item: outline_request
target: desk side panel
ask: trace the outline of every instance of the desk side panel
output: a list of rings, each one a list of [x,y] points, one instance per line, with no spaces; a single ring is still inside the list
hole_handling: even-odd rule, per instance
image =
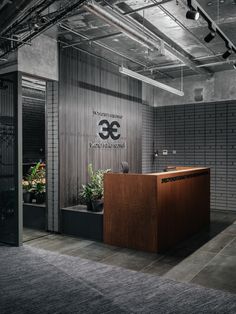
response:
[[[206,168],[203,169],[181,172],[181,174],[176,173],[170,174],[166,173],[157,177],[158,199],[158,251],[166,249],[174,245],[180,241],[202,229],[210,223],[210,170]]]
[[[156,252],[157,248],[157,196],[156,177],[137,174],[106,174],[104,180],[104,242],[108,244],[153,252]]]

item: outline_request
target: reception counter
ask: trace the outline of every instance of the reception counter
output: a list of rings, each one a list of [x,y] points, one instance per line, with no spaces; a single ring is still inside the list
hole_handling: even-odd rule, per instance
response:
[[[103,238],[105,243],[122,247],[130,248],[152,252],[159,252],[165,250],[198,231],[209,224],[210,220],[210,168],[203,168],[177,167],[175,170],[161,173],[141,174],[131,174],[109,173],[104,176],[104,205]]]

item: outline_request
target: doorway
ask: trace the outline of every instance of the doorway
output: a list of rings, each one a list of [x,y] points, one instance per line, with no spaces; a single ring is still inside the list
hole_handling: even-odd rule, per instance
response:
[[[47,230],[47,214],[46,191],[47,184],[46,179],[46,134],[45,130],[46,118],[46,82],[40,79],[27,76],[22,76],[22,138],[23,142],[22,151],[22,169],[23,179],[22,183],[23,193],[23,242],[30,241],[48,235]]]

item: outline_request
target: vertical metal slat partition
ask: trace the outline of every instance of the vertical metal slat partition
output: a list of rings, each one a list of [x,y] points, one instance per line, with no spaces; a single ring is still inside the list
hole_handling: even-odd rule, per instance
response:
[[[22,198],[21,183],[22,151],[21,147],[22,137],[22,130],[21,91],[21,74],[17,72],[0,76],[0,242],[15,245],[22,245]]]

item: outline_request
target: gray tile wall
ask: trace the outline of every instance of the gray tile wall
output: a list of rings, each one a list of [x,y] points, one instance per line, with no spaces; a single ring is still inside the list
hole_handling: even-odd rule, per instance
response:
[[[47,143],[46,147],[47,159],[47,197],[48,219],[48,230],[57,232],[59,229],[59,197],[58,193],[59,189],[59,149],[58,126],[58,82],[54,81],[47,81],[46,108],[46,121]]]
[[[162,107],[154,108],[154,131],[155,145],[159,152],[159,156],[154,163],[154,168],[149,167],[155,171],[161,171],[166,165],[206,166],[211,168],[211,208],[221,210],[232,210],[236,211],[236,118],[236,103],[230,102],[223,102],[219,103],[195,104]],[[162,150],[168,150],[168,156],[162,155]],[[145,163],[145,170],[149,166]],[[176,155],[172,153],[176,149]],[[146,160],[145,154],[144,152],[144,160]]]
[[[142,108],[142,173],[154,172],[154,166],[155,166],[153,158],[154,144],[154,108],[147,105],[143,105]]]

